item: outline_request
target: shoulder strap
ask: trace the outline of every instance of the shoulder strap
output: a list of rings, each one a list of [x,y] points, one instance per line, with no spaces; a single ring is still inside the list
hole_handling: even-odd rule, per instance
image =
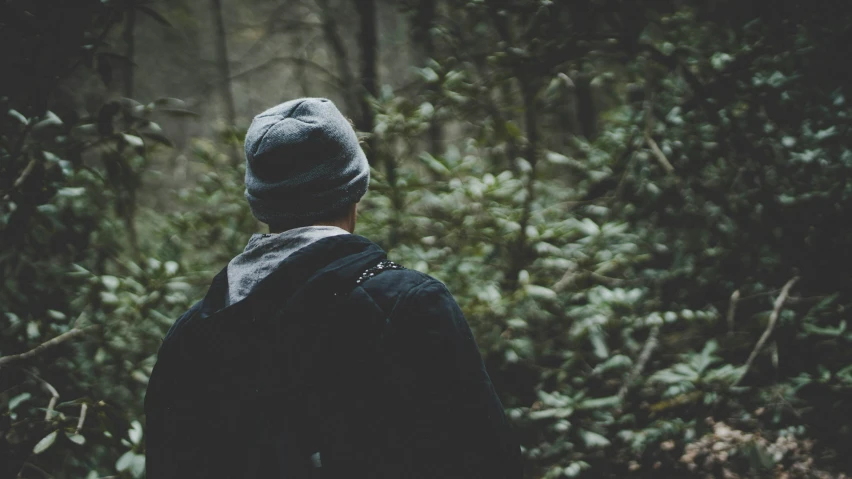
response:
[[[358,279],[356,281],[355,285],[359,286],[369,279],[385,271],[392,270],[401,270],[406,268],[390,260],[383,260],[374,266],[369,268],[362,272]]]

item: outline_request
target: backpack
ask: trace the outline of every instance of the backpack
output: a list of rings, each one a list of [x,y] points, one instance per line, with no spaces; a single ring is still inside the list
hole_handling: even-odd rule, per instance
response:
[[[347,324],[341,302],[307,294],[307,301],[296,302],[271,294],[252,294],[246,299],[205,316],[197,304],[177,321],[164,340],[149,385],[146,401],[147,477],[151,479],[202,478],[241,478],[318,479],[323,477],[321,442],[324,431],[335,430],[334,395],[345,395],[345,377],[335,377],[339,368],[332,362],[339,356],[346,356],[346,349],[374,340],[370,328],[340,332]],[[389,261],[382,261],[360,273],[331,297],[343,298],[352,289],[382,272],[403,267]],[[331,318],[325,322],[303,319],[306,315]]]

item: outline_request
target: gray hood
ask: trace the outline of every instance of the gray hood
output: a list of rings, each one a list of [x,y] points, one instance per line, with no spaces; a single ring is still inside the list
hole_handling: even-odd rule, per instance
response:
[[[227,268],[228,286],[228,305],[238,302],[247,296],[257,284],[273,272],[282,261],[296,251],[326,237],[349,234],[346,230],[333,226],[309,226],[293,229],[277,234],[253,234],[244,251],[230,261]]]

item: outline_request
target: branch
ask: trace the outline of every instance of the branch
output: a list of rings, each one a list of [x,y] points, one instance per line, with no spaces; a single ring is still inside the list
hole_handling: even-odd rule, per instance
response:
[[[48,406],[46,409],[44,421],[49,421],[54,411],[55,406],[60,396],[58,392],[55,387],[45,380],[33,372],[28,370],[23,371],[40,383],[44,388],[51,396]]]
[[[241,77],[261,71],[271,67],[278,63],[291,63],[305,67],[310,67],[329,77],[336,86],[342,85],[343,81],[332,72],[317,63],[307,59],[299,57],[274,57],[265,62],[238,73],[231,75],[229,79],[235,80]]]
[[[747,360],[739,377],[732,385],[732,387],[737,386],[746,375],[751,367],[753,362],[772,333],[779,317],[790,290],[799,279],[798,275],[789,280],[784,286],[774,303],[774,308],[770,316],[767,328],[759,339]]]
[[[35,168],[36,163],[36,159],[34,158],[29,161],[29,162],[19,177],[14,182],[11,189],[4,195],[3,200],[10,200],[11,192],[19,188],[21,184],[23,184]]]
[[[654,155],[663,168],[670,174],[674,174],[674,168],[671,164],[654,139],[650,135],[647,130],[645,133],[645,138],[646,142],[651,149]]]
[[[629,389],[635,381],[643,372],[652,354],[659,344],[658,338],[660,331],[660,326],[654,326],[651,331],[643,347],[636,364],[625,381],[622,385],[618,392],[619,402],[623,401]]]
[[[20,187],[32,172],[36,164],[36,159],[32,158],[23,171],[13,184],[11,188],[4,194],[3,199],[4,201],[9,199],[13,191]],[[29,118],[28,121],[16,143],[14,151],[11,157],[12,160],[17,159],[22,153],[27,137],[32,130],[36,122]]]
[[[0,368],[9,366],[11,364],[30,359],[44,352],[85,333],[90,327],[85,328],[74,328],[60,335],[41,344],[30,350],[20,354],[0,357]]]
[[[668,174],[674,174],[674,168],[651,135],[653,123],[653,114],[652,107],[653,95],[649,93],[648,98],[645,102],[645,120],[644,138],[646,143],[651,149],[658,161]]]

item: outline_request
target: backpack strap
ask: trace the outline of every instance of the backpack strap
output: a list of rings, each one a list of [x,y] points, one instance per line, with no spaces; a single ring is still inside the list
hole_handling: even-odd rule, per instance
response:
[[[356,281],[355,285],[359,286],[369,279],[385,271],[392,270],[402,270],[406,268],[390,260],[383,260],[377,264],[363,271]]]

